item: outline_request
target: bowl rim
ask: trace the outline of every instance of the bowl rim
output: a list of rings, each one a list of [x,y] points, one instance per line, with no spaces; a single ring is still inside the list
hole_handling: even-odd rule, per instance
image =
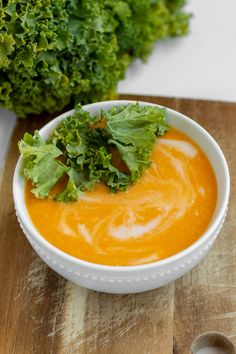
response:
[[[190,254],[199,247],[206,241],[216,232],[225,215],[227,209],[230,191],[230,178],[228,166],[224,154],[216,141],[202,126],[192,119],[181,113],[165,106],[140,100],[112,100],[108,101],[102,101],[88,104],[83,106],[83,108],[88,109],[92,107],[107,105],[126,105],[130,103],[138,102],[138,103],[167,109],[171,113],[190,123],[193,127],[201,132],[206,137],[216,150],[223,166],[225,175],[225,182],[226,192],[224,196],[223,201],[220,205],[214,221],[200,237],[191,245],[179,252],[169,257],[153,262],[139,265],[121,266],[107,265],[90,262],[73,256],[59,249],[44,238],[33,224],[33,222],[28,220],[20,207],[21,203],[25,203],[25,200],[18,200],[17,195],[18,178],[20,173],[20,169],[23,158],[20,155],[15,167],[13,179],[13,196],[16,212],[23,225],[32,238],[37,240],[42,246],[58,256],[72,263],[76,266],[80,266],[88,268],[91,270],[97,270],[112,272],[116,273],[119,272],[123,273],[129,271],[138,271],[156,268],[170,264]],[[39,133],[43,133],[48,130],[50,130],[50,127],[73,113],[74,109],[73,109],[59,115],[50,121],[39,130]]]

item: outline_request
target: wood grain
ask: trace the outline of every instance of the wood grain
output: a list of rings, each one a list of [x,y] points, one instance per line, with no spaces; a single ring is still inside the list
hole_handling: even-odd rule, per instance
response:
[[[48,116],[18,121],[12,138],[1,185],[0,222],[1,227],[0,246],[0,354],[65,354],[69,353],[124,354],[153,354],[187,354],[194,337],[206,331],[213,330],[222,331],[236,342],[236,251],[235,247],[236,221],[236,153],[236,104],[167,98],[124,96],[122,98],[138,99],[162,104],[185,113],[200,123],[217,139],[223,150],[229,163],[232,183],[230,208],[225,225],[213,248],[200,264],[184,277],[166,287],[142,294],[128,295],[112,295],[91,291],[77,286],[58,276],[44,264],[34,252],[20,230],[15,215],[12,197],[12,175],[18,155],[16,142],[20,139],[25,131],[32,131],[39,128],[54,116]]]

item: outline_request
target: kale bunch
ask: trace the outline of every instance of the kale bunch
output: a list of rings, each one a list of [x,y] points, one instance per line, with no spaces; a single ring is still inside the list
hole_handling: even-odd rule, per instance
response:
[[[189,15],[185,14],[182,9],[186,0],[36,0],[0,0],[0,105],[16,112],[19,117],[24,117],[29,114],[38,114],[44,111],[50,112],[59,111],[71,101],[84,103],[113,98],[118,81],[123,78],[127,67],[132,60],[137,57],[145,60],[151,51],[155,41],[166,37],[183,35],[188,32]]]

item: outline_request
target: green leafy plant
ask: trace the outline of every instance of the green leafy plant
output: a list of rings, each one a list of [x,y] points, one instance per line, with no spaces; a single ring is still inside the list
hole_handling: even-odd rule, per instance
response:
[[[48,140],[44,142],[37,131],[33,136],[27,133],[19,143],[19,148],[24,160],[24,166],[23,170],[25,177],[31,181],[34,186],[33,192],[37,198],[44,198],[49,196],[52,188],[63,176],[67,176],[68,181],[64,190],[53,197],[57,200],[65,202],[78,199],[84,190],[93,190],[96,183],[101,182],[107,185],[111,191],[126,190],[129,185],[139,179],[143,171],[151,165],[150,156],[158,135],[163,135],[167,129],[165,118],[165,109],[160,109],[154,106],[140,106],[138,103],[115,107],[107,111],[101,111],[100,117],[94,116],[82,109],[81,105],[77,105],[74,113],[58,125]],[[115,148],[126,167],[126,172],[119,169],[114,165],[112,152]]]
[[[117,82],[124,77],[125,71],[128,65],[136,56],[145,60],[152,49],[154,41],[170,36],[185,35],[188,31],[189,16],[182,11],[185,0],[33,0],[0,0],[0,105],[16,112],[20,118],[32,113],[38,114],[44,111],[52,112],[60,110],[72,100],[84,103],[99,100],[108,99],[114,97]]]

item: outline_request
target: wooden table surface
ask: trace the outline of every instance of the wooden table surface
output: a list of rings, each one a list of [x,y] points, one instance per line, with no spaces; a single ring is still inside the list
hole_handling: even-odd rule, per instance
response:
[[[43,117],[18,121],[11,142],[1,184],[0,221],[0,334],[0,354],[7,354],[72,354],[76,353],[117,354],[173,354],[188,354],[192,340],[198,335],[206,331],[220,331],[226,334],[236,343],[236,194],[236,104],[166,98],[123,96],[122,98],[140,99],[165,105],[188,115],[204,126],[220,144],[228,160],[231,176],[231,194],[229,212],[223,229],[211,250],[200,264],[185,276],[163,288],[144,293],[132,295],[111,295],[88,290],[75,285],[59,276],[45,265],[35,253],[22,233],[15,216],[12,197],[12,179],[14,167],[18,157],[17,142],[25,131],[32,131],[46,123],[52,116]]]

